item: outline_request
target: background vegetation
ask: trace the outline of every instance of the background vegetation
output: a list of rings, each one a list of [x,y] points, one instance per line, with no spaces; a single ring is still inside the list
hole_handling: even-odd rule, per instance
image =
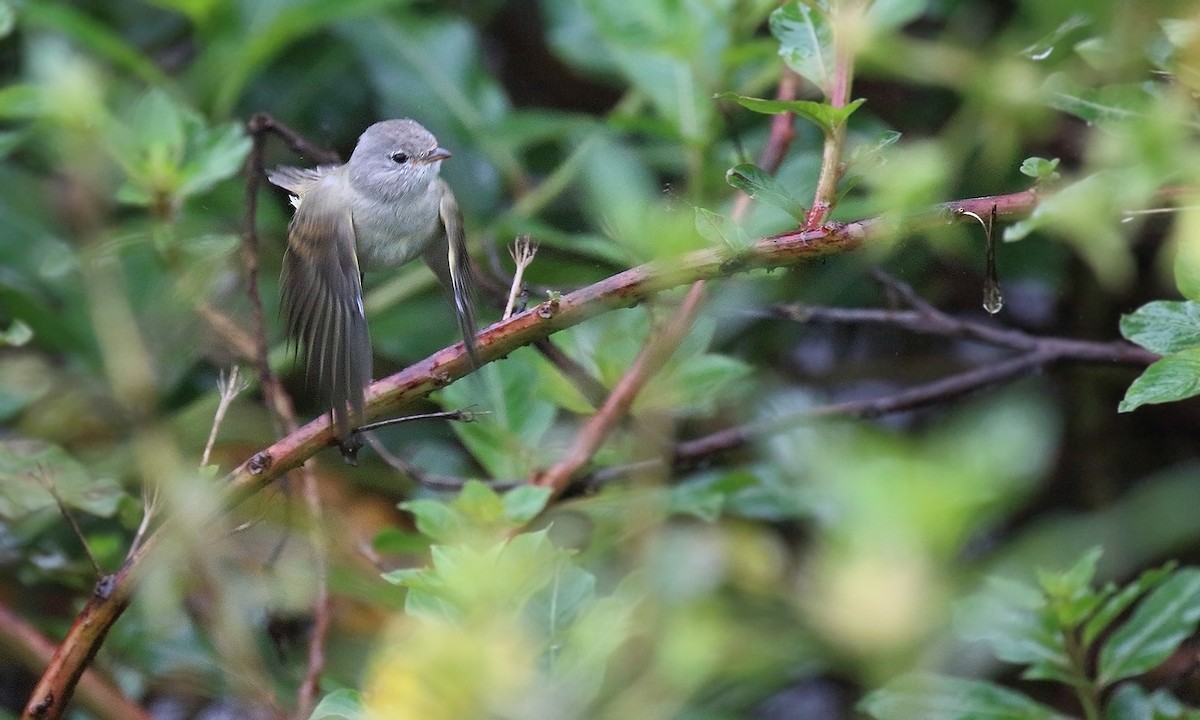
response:
[[[343,0],[0,0],[0,648],[0,715],[58,716],[71,688],[69,668],[89,666],[71,705],[74,717],[769,718],[1193,717],[1197,691],[1193,641],[1200,603],[1196,403],[1200,385],[1200,142],[1200,12],[1185,0],[791,0]],[[527,234],[538,246],[520,303],[551,318],[564,294],[642,264],[686,270],[692,252],[716,252],[721,277],[624,309],[592,302],[596,315],[406,406],[405,413],[461,409],[459,416],[382,428],[352,468],[333,449],[227,512],[226,474],[263,449],[321,413],[279,334],[276,281],[289,213],[285,198],[238,179],[244,168],[346,157],[362,128],[386,117],[415,117],[455,153],[442,170],[463,205],[489,323],[515,269],[506,247]],[[377,377],[392,374],[456,341],[448,304],[429,271],[417,265],[365,279]],[[764,270],[764,236],[817,248],[809,263]],[[645,384],[607,421],[596,409],[631,377]],[[992,205],[1001,302],[989,295],[986,241]],[[561,463],[598,425],[608,433],[573,466]],[[107,618],[96,637],[73,619],[80,611]],[[79,653],[42,672],[60,640]]]

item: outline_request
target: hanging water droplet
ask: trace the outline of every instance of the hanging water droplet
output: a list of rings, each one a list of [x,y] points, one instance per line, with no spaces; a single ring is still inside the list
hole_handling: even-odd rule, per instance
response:
[[[990,278],[985,284],[983,304],[984,309],[990,314],[994,315],[1000,312],[1003,307],[1003,297],[999,285]]]
[[[997,208],[993,204],[988,221],[985,226],[985,242],[986,270],[983,305],[984,309],[990,314],[996,315],[1003,307],[1003,299],[999,283],[996,262],[996,246],[994,229],[996,220]]]

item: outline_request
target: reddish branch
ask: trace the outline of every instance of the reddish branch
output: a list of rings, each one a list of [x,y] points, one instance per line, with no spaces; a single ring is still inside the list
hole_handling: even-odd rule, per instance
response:
[[[550,488],[554,496],[564,491],[575,473],[588,463],[619,421],[627,414],[637,396],[649,380],[663,367],[690,330],[703,299],[704,281],[696,281],[691,287],[683,303],[665,326],[650,333],[647,343],[600,408],[583,425],[569,448],[554,466],[534,477],[531,483]]]
[[[81,705],[99,720],[149,720],[149,715],[138,705],[130,700],[117,688],[93,670],[85,670],[80,677],[76,691]],[[56,650],[56,644],[5,605],[0,604],[0,647],[10,648],[18,660],[28,667],[43,667],[50,662]]]
[[[693,283],[684,301],[661,330],[650,332],[638,356],[599,408],[584,424],[563,456],[549,469],[535,474],[531,480],[535,484],[550,488],[554,496],[562,493],[579,470],[590,461],[620,420],[626,416],[638,395],[649,380],[662,368],[690,331],[703,301],[705,280],[701,279]],[[794,136],[792,113],[783,113],[775,118],[762,157],[769,163],[768,172],[774,172],[786,154],[786,148]],[[794,99],[798,78],[789,72],[782,80],[778,93],[779,99]],[[734,223],[740,222],[749,208],[750,196],[740,193],[731,214]]]

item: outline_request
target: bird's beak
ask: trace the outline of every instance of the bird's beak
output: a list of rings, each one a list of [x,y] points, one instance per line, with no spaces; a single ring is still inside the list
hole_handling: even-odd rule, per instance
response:
[[[452,157],[452,153],[448,150],[442,147],[438,147],[423,159],[424,162],[429,163],[447,159]]]

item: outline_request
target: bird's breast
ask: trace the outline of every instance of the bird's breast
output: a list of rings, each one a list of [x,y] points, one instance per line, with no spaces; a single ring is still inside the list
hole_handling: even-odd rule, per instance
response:
[[[365,271],[394,268],[404,264],[419,256],[440,231],[439,198],[432,192],[408,193],[417,197],[404,197],[386,200],[358,199],[353,212],[353,221],[360,268]]]

